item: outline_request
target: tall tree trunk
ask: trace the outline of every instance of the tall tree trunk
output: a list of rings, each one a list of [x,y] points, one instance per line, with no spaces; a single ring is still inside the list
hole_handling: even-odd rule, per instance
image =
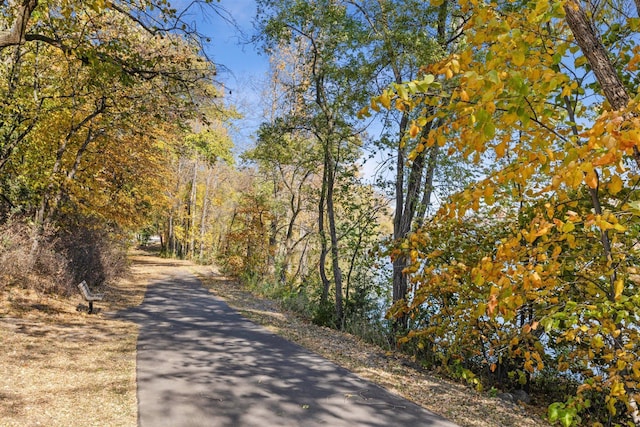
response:
[[[167,255],[173,256],[175,251],[175,247],[174,224],[174,214],[173,208],[169,213],[167,228]]]
[[[406,237],[401,229],[406,213],[404,208],[405,200],[405,191],[404,184],[406,153],[406,147],[403,141],[409,122],[409,118],[407,113],[403,113],[400,122],[396,156],[395,204],[394,221],[394,242],[399,242]],[[406,295],[407,287],[407,279],[404,273],[406,259],[403,254],[399,254],[394,259],[392,263],[392,302],[395,303],[404,299]],[[395,327],[398,331],[406,328],[407,318],[403,316],[394,322]],[[395,79],[401,81],[400,76]]]
[[[329,169],[327,183],[327,201],[326,199],[327,215],[331,244],[331,256],[335,290],[335,308],[338,326],[342,327],[343,313],[342,274],[339,264],[339,250],[336,225],[334,202],[335,175],[337,166],[330,149],[328,149],[329,157],[328,161]]]
[[[285,249],[282,266],[281,266],[279,279],[281,284],[286,284],[287,279],[293,260],[295,248],[299,242],[293,242],[293,236],[297,220],[302,210],[302,198],[303,187],[308,178],[311,176],[311,171],[307,171],[300,180],[295,190],[294,191],[293,180],[291,184],[292,185],[286,184],[291,194],[289,204],[291,212],[284,243]],[[284,183],[286,183],[286,178],[281,168],[281,175]]]
[[[320,240],[319,271],[323,287],[320,301],[321,305],[325,305],[328,301],[328,295],[330,287],[330,282],[326,273],[326,259],[328,252],[328,247],[325,226],[325,204],[327,188],[327,174],[328,172],[327,157],[325,153],[322,183],[320,197],[318,205],[318,229]]]
[[[394,241],[398,243],[402,242],[410,233],[418,209],[426,160],[426,150],[417,154],[411,166],[407,180],[406,189],[402,189],[403,194],[405,194],[404,201],[400,213],[396,212],[396,217],[394,221]],[[408,279],[404,271],[407,266],[409,259],[405,253],[401,252],[396,255],[393,264],[393,288],[392,297],[394,303],[406,299],[408,290]],[[395,320],[395,331],[401,331],[407,328],[408,324],[408,318],[405,314]],[[430,121],[423,129],[421,133],[421,138],[426,138],[431,128]]]
[[[186,254],[188,259],[194,259],[195,257],[196,224],[197,210],[197,189],[198,167],[199,164],[197,156],[194,160],[190,199],[190,205],[189,209],[190,213],[189,220],[189,239]]]
[[[278,240],[279,218],[279,214],[275,212],[271,219],[268,243],[267,266],[268,273],[272,276],[276,276],[276,261],[278,250]],[[275,174],[275,172],[272,177],[273,193],[273,200],[278,200],[279,192],[279,184]]]
[[[208,216],[208,212],[210,204],[210,200],[211,182],[213,178],[213,170],[209,167],[208,173],[205,179],[205,184],[203,200],[203,206],[201,214],[200,223],[199,249],[199,253],[198,257],[200,262],[203,262],[204,258],[204,254],[205,240],[207,228],[206,224]]]
[[[426,179],[423,188],[423,196],[416,215],[417,222],[416,223],[417,229],[423,226],[426,219],[427,211],[428,207],[430,206],[433,193],[434,177],[437,164],[437,159],[439,151],[439,146],[436,144],[429,148],[429,156],[427,164],[427,168]]]
[[[626,108],[630,100],[630,96],[622,83],[608,54],[592,23],[588,18],[582,6],[575,0],[569,0],[564,6],[567,24],[571,30],[578,45],[587,59],[608,102],[615,111]],[[625,389],[629,398],[629,404],[633,421],[636,425],[640,425],[640,412],[632,390],[625,385]],[[603,229],[601,236],[604,256],[611,261],[611,243],[607,231]],[[595,212],[602,211],[597,190],[590,187],[590,193]],[[609,295],[612,300],[615,293],[613,288],[616,277],[616,271],[614,267],[610,277],[610,288]],[[635,146],[633,156],[637,166],[640,167],[640,153]],[[640,16],[640,2],[636,1],[637,12]],[[573,110],[568,106],[569,112]]]

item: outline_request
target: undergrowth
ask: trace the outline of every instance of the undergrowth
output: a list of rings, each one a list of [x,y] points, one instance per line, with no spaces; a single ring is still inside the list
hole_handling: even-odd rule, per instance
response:
[[[0,289],[10,286],[17,286],[43,293],[69,295],[76,292],[75,285],[84,279],[92,286],[100,285],[114,280],[122,276],[126,271],[127,266],[126,255],[126,243],[124,239],[114,237],[113,233],[103,231],[89,224],[39,227],[23,218],[11,218],[0,225]]]

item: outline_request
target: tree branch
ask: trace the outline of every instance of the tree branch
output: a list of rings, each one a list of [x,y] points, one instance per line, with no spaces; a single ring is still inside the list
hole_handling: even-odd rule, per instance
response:
[[[25,42],[25,35],[27,26],[33,12],[38,3],[38,0],[22,0],[22,3],[17,8],[16,18],[11,28],[7,30],[0,31],[0,50],[10,46],[13,46],[21,44]]]

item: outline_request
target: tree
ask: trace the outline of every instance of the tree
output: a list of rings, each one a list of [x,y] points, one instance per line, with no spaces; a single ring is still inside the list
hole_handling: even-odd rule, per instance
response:
[[[277,261],[277,279],[281,285],[287,285],[300,279],[298,271],[290,278],[290,270],[294,265],[294,257],[299,246],[304,244],[314,235],[309,224],[304,222],[304,215],[308,216],[311,203],[312,182],[320,162],[318,150],[314,139],[288,129],[283,120],[276,119],[273,124],[263,124],[258,132],[258,138],[256,147],[245,153],[245,157],[258,163],[258,167],[269,180],[274,201],[274,216],[270,235],[274,253],[279,255]]]
[[[152,28],[146,4],[139,10],[115,4],[106,7],[98,2],[78,4],[68,2],[63,4],[41,4],[34,10],[8,8],[5,16],[9,23],[13,12],[28,14],[27,32],[21,36],[22,43],[5,45],[3,49],[3,100],[0,157],[4,200],[10,209],[33,213],[38,222],[54,220],[72,208],[128,227],[137,222],[141,216],[149,212],[158,188],[153,182],[165,165],[156,165],[162,150],[159,141],[168,140],[167,134],[182,132],[181,127],[198,113],[195,99],[207,99],[215,93],[209,82],[215,71],[205,58],[199,55],[199,46],[194,39],[186,39],[164,28]],[[166,22],[179,20],[177,12],[164,8]],[[113,209],[115,199],[120,209]],[[76,19],[65,19],[72,14]]]
[[[635,261],[637,152],[635,104],[628,95],[624,82],[635,87],[634,19],[623,14],[623,9],[599,5],[588,15],[578,3],[504,5],[460,2],[461,10],[470,19],[465,33],[466,49],[431,66],[425,71],[444,76],[453,84],[451,102],[438,114],[449,131],[440,136],[450,138],[457,150],[478,162],[491,157],[500,166],[487,174],[486,178],[452,198],[434,219],[439,222],[515,216],[519,220],[503,230],[503,236],[489,240],[489,248],[480,259],[471,256],[441,258],[443,248],[426,243],[431,231],[426,228],[408,242],[412,255],[417,298],[405,310],[416,316],[430,307],[430,298],[445,287],[453,299],[439,304],[454,323],[440,330],[430,326],[409,334],[435,342],[467,325],[472,331],[455,339],[456,345],[468,344],[471,337],[481,338],[482,363],[495,371],[508,357],[525,385],[550,363],[559,371],[584,378],[574,398],[549,406],[549,419],[571,425],[589,419],[593,422],[615,418],[637,422],[638,359]],[[424,80],[404,85],[374,99],[374,103],[412,108],[437,103],[420,85]],[[589,398],[594,392],[605,396],[600,407]],[[438,135],[431,133],[426,146],[434,144]],[[474,294],[479,296],[469,304],[462,298]],[[622,60],[614,63],[606,49]]]
[[[363,33],[358,32],[358,28],[350,18],[346,6],[332,1],[305,2],[284,0],[276,3],[260,3],[260,19],[268,48],[291,44],[302,47],[305,60],[309,68],[309,75],[296,90],[303,94],[300,98],[305,104],[305,108],[300,110],[302,115],[295,118],[294,125],[306,129],[313,134],[322,147],[323,167],[322,185],[318,205],[318,231],[321,243],[319,270],[324,289],[321,300],[326,301],[329,293],[330,282],[325,270],[326,257],[330,255],[333,284],[335,291],[335,313],[339,325],[343,316],[343,280],[340,262],[340,246],[338,241],[336,211],[334,194],[343,162],[353,161],[358,142],[357,131],[349,119],[354,116],[354,105],[366,92],[366,88],[360,85],[361,58],[351,48]]]
[[[230,119],[237,115],[231,110],[219,106],[209,110],[205,123],[192,124],[194,131],[182,135],[182,140],[175,144],[176,150],[172,159],[172,185],[165,189],[170,201],[170,206],[159,215],[162,226],[163,245],[162,249],[164,253],[179,257],[202,261],[206,258],[211,258],[214,251],[212,243],[206,244],[211,226],[209,219],[214,196],[214,178],[219,172],[218,163],[224,162],[231,167],[235,163],[231,151],[233,145],[226,128]]]
[[[449,171],[441,166],[448,160],[441,152],[441,144],[434,144],[426,148],[419,144],[427,138],[431,129],[437,129],[441,122],[436,118],[437,106],[422,110],[414,109],[404,109],[392,110],[381,115],[375,103],[361,110],[361,116],[368,116],[376,112],[377,119],[382,121],[384,129],[378,143],[382,150],[394,152],[395,166],[394,170],[393,193],[395,199],[393,239],[391,253],[393,267],[392,284],[392,299],[395,304],[405,304],[410,297],[406,272],[410,256],[402,247],[402,242],[425,221],[433,199],[437,176]],[[454,4],[446,1],[437,6],[424,8],[421,2],[405,1],[375,1],[351,2],[363,27],[368,28],[370,35],[367,47],[369,60],[376,71],[370,82],[380,88],[396,85],[419,78],[421,67],[439,60],[446,54],[457,50],[464,22],[462,15],[456,14]],[[399,316],[395,321],[395,330],[404,331],[408,326],[408,316]],[[391,100],[386,93],[379,99],[387,106]],[[422,123],[420,127],[415,125],[416,121]],[[452,181],[447,176],[444,181]]]
[[[35,222],[29,257],[32,269],[40,259],[39,254],[51,247],[67,257],[64,261],[71,273],[65,277],[78,277],[87,268],[98,282],[110,276],[101,264],[110,239],[118,242],[118,248],[122,250],[123,233],[132,232],[145,224],[168,203],[163,186],[170,172],[170,156],[191,123],[201,120],[207,106],[215,102],[215,67],[203,54],[201,37],[193,27],[182,21],[182,12],[172,8],[165,2],[51,2],[3,2],[0,10],[0,222]],[[83,245],[71,244],[75,240],[83,240]]]

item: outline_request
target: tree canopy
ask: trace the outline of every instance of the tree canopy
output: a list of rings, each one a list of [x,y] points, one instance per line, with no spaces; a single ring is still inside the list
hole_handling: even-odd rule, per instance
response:
[[[426,366],[465,380],[477,388],[536,393],[548,406],[548,421],[563,425],[640,425],[640,271],[638,265],[640,137],[638,85],[640,5],[624,0],[585,2],[575,0],[482,2],[475,0],[369,0],[257,1],[256,46],[272,63],[262,95],[265,109],[250,148],[242,153],[233,150],[234,123],[242,118],[226,100],[214,65],[203,49],[207,37],[166,0],[121,1],[21,0],[0,5],[0,219],[6,228],[18,217],[36,228],[32,254],[54,228],[69,229],[83,223],[115,233],[158,234],[163,254],[217,264],[258,290],[278,298],[317,323],[356,332],[381,345],[400,347]],[[379,153],[386,159],[378,168],[390,170],[372,179],[367,161]],[[190,7],[222,8],[216,1],[194,1]]]

